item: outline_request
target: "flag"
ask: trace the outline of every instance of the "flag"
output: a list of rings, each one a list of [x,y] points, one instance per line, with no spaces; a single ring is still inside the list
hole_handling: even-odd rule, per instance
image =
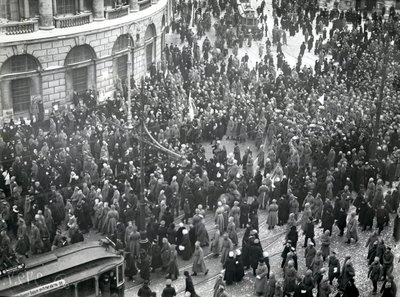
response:
[[[320,105],[324,105],[324,94],[319,98],[318,97],[318,101],[322,104]]]
[[[193,120],[195,115],[194,106],[193,101],[192,103],[191,93],[190,91],[188,101],[189,116],[190,120]]]

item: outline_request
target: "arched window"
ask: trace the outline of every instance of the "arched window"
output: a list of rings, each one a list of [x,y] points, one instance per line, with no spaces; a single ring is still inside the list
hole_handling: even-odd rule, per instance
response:
[[[119,78],[124,85],[127,77],[128,58],[128,54],[133,55],[133,41],[132,37],[128,34],[124,34],[119,36],[115,42],[112,50],[113,60],[113,66],[114,74],[115,78]],[[132,67],[133,65],[133,58],[131,55],[132,61]],[[131,74],[133,74],[133,69],[131,69]],[[130,53],[129,50],[129,46],[130,48]]]
[[[11,57],[5,61],[0,70],[0,74],[2,101],[2,110],[11,110],[15,114],[27,112],[29,111],[31,103],[31,97],[40,95],[40,77],[39,73],[41,70],[41,66],[37,59],[30,55],[25,54],[23,55],[16,55]]]
[[[71,49],[67,56],[65,60],[66,72],[66,83],[67,91],[71,91],[82,92],[88,89],[92,89],[95,85],[95,74],[94,63],[96,56],[92,48],[88,45],[80,45],[82,46],[77,46]]]
[[[155,59],[156,51],[156,32],[154,24],[150,24],[147,28],[145,32],[145,37],[146,57],[146,61],[147,69],[149,68]]]

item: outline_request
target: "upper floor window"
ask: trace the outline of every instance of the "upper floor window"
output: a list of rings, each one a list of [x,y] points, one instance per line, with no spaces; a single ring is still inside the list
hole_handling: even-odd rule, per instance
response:
[[[57,0],[56,2],[57,8],[56,6],[57,14],[60,15],[75,14],[76,9],[75,8],[75,0]]]
[[[0,19],[2,19],[6,20],[10,19],[10,9],[9,0],[0,0]]]
[[[10,21],[21,21],[27,19],[33,18],[38,16],[38,0],[29,0],[25,1],[11,0],[0,0],[0,24],[2,19],[4,22],[5,20]]]

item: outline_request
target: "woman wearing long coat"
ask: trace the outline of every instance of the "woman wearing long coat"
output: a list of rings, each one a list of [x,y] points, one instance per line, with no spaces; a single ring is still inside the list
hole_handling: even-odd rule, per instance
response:
[[[284,293],[286,294],[294,292],[296,288],[297,272],[294,267],[294,266],[293,262],[289,262],[288,266],[285,270],[284,287]]]
[[[227,228],[227,231],[228,235],[232,242],[235,246],[238,245],[238,236],[236,231],[236,227],[234,222],[234,218],[230,216],[229,221]]]
[[[235,267],[234,281],[236,282],[240,282],[243,278],[245,274],[242,260],[241,251],[238,249],[237,251],[236,249]]]
[[[350,243],[352,237],[355,241],[358,241],[358,237],[357,222],[355,218],[356,214],[354,213],[352,213],[350,218],[347,224],[347,231],[346,233],[347,243]]]
[[[308,247],[305,250],[305,258],[306,266],[307,268],[311,268],[312,263],[315,257],[317,252],[315,248],[313,243],[309,243]]]
[[[247,174],[249,178],[253,178],[254,174],[254,161],[252,157],[252,154],[250,153],[247,158],[246,167]]]
[[[275,199],[273,199],[268,209],[268,216],[267,221],[268,229],[272,229],[277,225],[278,221],[278,206]]]
[[[216,226],[218,226],[221,235],[225,230],[225,225],[224,214],[223,216],[224,211],[223,207],[219,207],[216,211],[215,222]]]
[[[262,295],[265,293],[267,277],[268,273],[268,269],[263,260],[261,259],[256,270],[255,289],[256,294],[261,295]]]
[[[210,252],[213,253],[214,257],[218,257],[221,249],[220,244],[220,232],[218,228],[216,228],[216,230],[212,239],[210,248]]]
[[[206,276],[208,272],[208,270],[206,267],[204,259],[204,254],[203,250],[200,245],[200,241],[196,241],[195,245],[195,249],[193,255],[193,265],[192,267],[193,275],[197,275],[197,273],[204,273]]]
[[[276,282],[275,275],[272,273],[271,272],[269,279],[267,280],[265,290],[264,297],[274,297],[275,292],[276,288]]]
[[[235,273],[235,263],[234,252],[232,251],[230,251],[227,256],[225,263],[225,268],[224,279],[227,285],[231,285],[234,281]]]
[[[111,209],[110,210],[107,214],[106,223],[106,229],[104,230],[105,232],[106,233],[111,236],[111,235],[115,234],[116,230],[117,223],[119,219],[119,214],[117,210],[116,209],[115,205],[111,205]]]
[[[239,228],[240,224],[240,210],[239,203],[238,201],[234,201],[234,205],[231,209],[229,215],[229,216],[233,217],[233,220],[236,228]]]
[[[155,240],[154,240],[151,247],[151,267],[153,272],[157,269],[161,267],[163,267],[163,263],[161,255],[161,251],[160,246],[159,246],[157,241]]]
[[[139,256],[140,248],[139,239],[140,241],[140,234],[135,227],[129,236],[128,247],[129,252],[130,252],[135,258]]]
[[[175,245],[171,245],[170,250],[170,258],[168,266],[168,276],[173,280],[177,279],[179,275],[179,270],[177,260],[177,254],[176,247]]]
[[[308,220],[312,215],[311,207],[309,203],[306,203],[304,209],[303,214],[301,220],[301,227],[303,231],[305,231],[305,227],[308,221]]]
[[[397,212],[396,216],[394,220],[393,231],[393,236],[395,241],[398,242],[400,239],[400,206],[397,210]]]
[[[183,260],[187,260],[186,261],[190,259],[192,255],[192,248],[188,232],[187,230],[183,230],[183,235],[181,244],[178,248],[181,252],[181,253]]]
[[[321,236],[321,251],[324,262],[329,255],[330,253],[330,232],[329,230],[325,230],[325,231]]]
[[[167,269],[170,262],[171,256],[171,246],[167,239],[165,238],[163,238],[162,242],[161,255],[162,265],[163,269]]]
[[[209,235],[207,231],[203,221],[200,221],[196,226],[196,237],[202,247],[204,246],[208,246],[209,244]]]
[[[221,248],[221,262],[224,266],[229,253],[233,248],[233,244],[231,240],[229,239],[228,234],[224,234],[222,243]]]

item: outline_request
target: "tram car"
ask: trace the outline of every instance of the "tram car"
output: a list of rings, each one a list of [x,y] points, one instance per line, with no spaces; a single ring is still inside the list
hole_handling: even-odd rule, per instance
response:
[[[15,267],[9,267],[8,269],[1,271],[0,280],[0,296],[25,297],[94,297],[114,294],[113,296],[123,297],[125,288],[124,269],[124,258],[122,254],[104,241],[94,242],[83,242],[60,248],[50,252],[30,257],[25,260],[23,264],[17,263]]]
[[[246,37],[248,36],[250,32],[251,32],[254,38],[254,39],[258,39],[258,36],[260,36],[259,19],[259,17],[256,8],[252,6],[251,2],[248,0],[238,0],[237,4],[239,19],[242,31]]]

